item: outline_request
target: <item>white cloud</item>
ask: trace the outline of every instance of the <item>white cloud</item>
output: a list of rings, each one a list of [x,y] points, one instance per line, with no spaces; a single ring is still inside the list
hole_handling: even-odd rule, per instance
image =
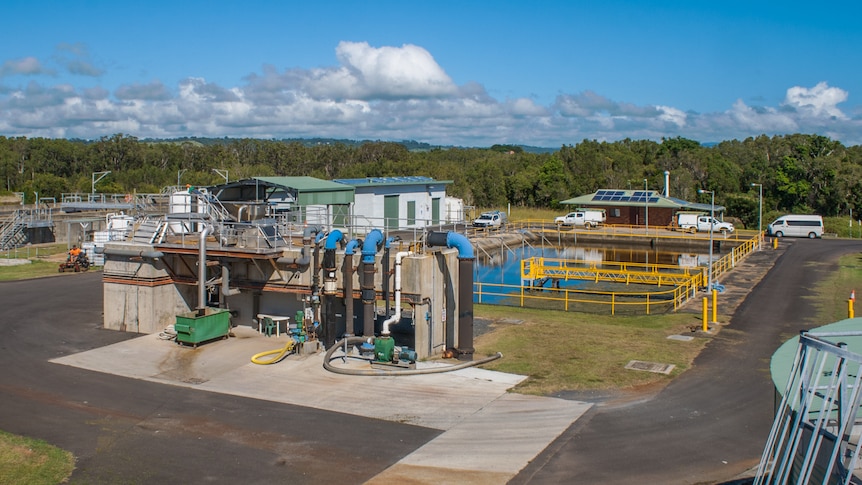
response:
[[[361,139],[412,139],[438,144],[489,146],[495,143],[517,143],[554,147],[590,139],[610,141],[626,138],[647,139],[681,136],[705,142],[769,134],[800,133],[823,133],[849,144],[862,144],[862,110],[847,110],[855,116],[850,119],[837,106],[849,98],[848,92],[823,82],[811,87],[790,87],[781,106],[750,105],[740,100],[723,112],[697,113],[666,104],[642,105],[613,99],[591,90],[560,94],[552,104],[545,106],[528,97],[496,99],[478,82],[456,85],[426,49],[413,45],[374,47],[364,42],[341,42],[336,49],[337,65],[323,68],[280,70],[270,64],[247,76],[240,86],[221,86],[199,77],[187,77],[173,86],[157,81],[127,84],[116,87],[29,83],[20,87],[0,86],[0,134],[7,136],[35,136],[96,138],[122,131],[140,137],[211,136],[278,138],[312,136]],[[0,72],[39,75],[49,73],[38,59],[26,58],[3,62]],[[76,61],[89,62],[85,45],[71,45],[60,48],[70,70]],[[83,66],[80,73],[100,74]]]
[[[656,106],[657,110],[661,113],[658,117],[660,120],[671,123],[681,128],[686,125],[687,116],[683,111],[676,108],[665,106]]]
[[[784,104],[797,110],[816,117],[833,117],[839,119],[847,119],[846,115],[836,106],[847,100],[848,96],[847,92],[839,88],[831,87],[825,82],[820,82],[812,88],[807,88],[798,86],[792,87],[787,90],[786,96]]]

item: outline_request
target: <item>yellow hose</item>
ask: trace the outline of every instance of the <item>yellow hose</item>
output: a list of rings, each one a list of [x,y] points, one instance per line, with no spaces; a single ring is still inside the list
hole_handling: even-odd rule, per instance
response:
[[[273,364],[279,362],[282,358],[293,350],[294,344],[294,340],[289,340],[284,348],[267,351],[256,354],[250,358],[254,364],[265,365]],[[269,360],[261,360],[261,357],[274,354],[278,354],[277,356]]]

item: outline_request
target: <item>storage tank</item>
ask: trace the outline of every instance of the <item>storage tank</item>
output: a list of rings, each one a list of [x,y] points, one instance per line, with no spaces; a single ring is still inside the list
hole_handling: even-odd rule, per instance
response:
[[[169,215],[173,215],[173,219],[177,218],[182,219],[181,215],[187,215],[190,219],[185,221],[179,220],[175,220],[169,224],[170,231],[175,234],[184,234],[197,232],[196,224],[190,220],[193,213],[198,212],[205,212],[198,208],[196,197],[187,190],[173,192],[170,198],[169,209]]]
[[[107,231],[109,234],[109,241],[118,241],[125,240],[133,228],[135,217],[121,213],[119,214],[109,214],[107,217]]]

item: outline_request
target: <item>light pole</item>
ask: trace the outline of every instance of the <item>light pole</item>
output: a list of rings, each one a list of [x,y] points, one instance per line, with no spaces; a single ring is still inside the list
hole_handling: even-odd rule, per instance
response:
[[[702,194],[707,193],[711,194],[710,228],[709,229],[709,248],[708,271],[708,278],[707,291],[711,290],[713,286],[712,276],[713,256],[713,237],[714,215],[714,191],[699,189],[698,192]]]
[[[645,207],[645,228],[647,235],[648,233],[648,221],[649,223],[648,214],[648,206],[649,198],[647,190],[648,190],[647,185],[647,179],[644,179],[644,185]]]
[[[763,237],[762,230],[762,204],[763,200],[762,193],[762,184],[758,183],[751,183],[751,187],[759,187],[759,201],[758,224],[759,237],[758,242],[758,251],[762,250],[762,241]]]
[[[181,185],[181,175],[187,171],[187,169],[180,169],[179,171],[178,169],[177,182],[177,186],[180,187]]]
[[[228,182],[228,171],[226,170],[217,169],[213,169],[211,170],[224,178],[226,185]]]
[[[95,184],[105,177],[106,176],[112,172],[109,171],[105,171],[101,172],[94,172],[92,175],[91,193],[95,195]],[[98,174],[98,179],[97,177]]]

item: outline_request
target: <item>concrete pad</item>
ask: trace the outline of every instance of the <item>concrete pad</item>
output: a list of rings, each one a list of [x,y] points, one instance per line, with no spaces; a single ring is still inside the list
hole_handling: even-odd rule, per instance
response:
[[[576,420],[591,407],[589,403],[508,393],[526,377],[472,367],[451,372],[408,376],[351,376],[329,372],[323,368],[324,354],[292,355],[273,365],[258,365],[251,362],[251,357],[260,352],[277,349],[287,344],[288,338],[266,338],[250,328],[238,327],[233,330],[235,337],[190,348],[162,339],[157,335],[147,335],[101,348],[51,360],[56,363],[133,378],[409,424],[438,429],[444,432],[373,479],[368,483],[383,483],[397,478],[406,483],[503,483],[513,477]],[[369,367],[367,362],[348,358],[333,361],[334,366]],[[442,362],[419,362],[417,369],[450,365]]]
[[[522,468],[521,464],[526,463],[544,449],[549,442],[548,437],[556,438],[574,421],[591,407],[586,403],[526,395],[506,394],[478,411],[467,420],[461,422],[402,460],[401,463],[416,466],[439,466],[442,460],[447,468],[491,472],[506,472],[514,475]]]

